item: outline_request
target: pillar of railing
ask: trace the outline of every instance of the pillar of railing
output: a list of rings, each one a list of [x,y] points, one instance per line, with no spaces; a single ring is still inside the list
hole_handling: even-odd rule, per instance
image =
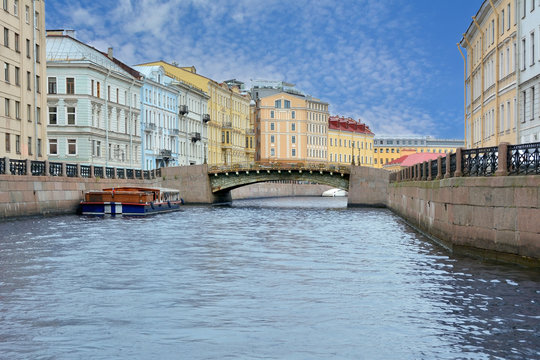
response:
[[[431,181],[433,179],[432,174],[432,161],[431,159],[427,161],[427,176],[426,180],[429,181]]]
[[[444,179],[452,177],[451,176],[451,153],[448,153],[446,156],[445,160],[446,162],[446,171],[444,175]]]
[[[115,179],[117,179],[117,167],[113,167],[113,174],[112,178]]]
[[[44,162],[45,170],[45,174],[43,175],[47,176],[50,176],[50,167],[49,162],[50,161],[46,160]]]
[[[507,176],[508,174],[508,151],[509,143],[503,142],[498,145],[498,165],[497,169],[495,173],[495,176]]]
[[[78,162],[76,165],[76,177],[81,177],[81,166]]]
[[[26,159],[25,174],[23,175],[32,175],[31,168],[31,161],[30,159]]]
[[[457,148],[456,151],[456,169],[454,175],[454,177],[459,177],[463,176],[462,167],[462,148]]]
[[[95,177],[94,173],[95,175],[94,169],[95,169],[94,165],[90,165],[90,173],[89,177],[91,178],[95,178]]]
[[[396,177],[395,181],[398,182],[402,181],[401,180],[401,171],[397,171],[396,173]]]
[[[415,167],[415,181],[417,181],[421,180],[421,177],[420,164],[416,164]]]
[[[62,176],[68,177],[67,176],[66,168],[66,163],[64,162],[61,163],[62,169]]]
[[[436,179],[438,180],[442,179],[443,176],[442,171],[442,158],[440,155],[437,159],[437,174]]]

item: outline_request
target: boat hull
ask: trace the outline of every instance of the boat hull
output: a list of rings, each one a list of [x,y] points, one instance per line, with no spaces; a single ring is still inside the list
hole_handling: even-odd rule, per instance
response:
[[[112,202],[81,202],[81,215],[98,216],[145,216],[154,214],[171,212],[180,210],[181,202],[175,202],[153,203],[148,204]]]

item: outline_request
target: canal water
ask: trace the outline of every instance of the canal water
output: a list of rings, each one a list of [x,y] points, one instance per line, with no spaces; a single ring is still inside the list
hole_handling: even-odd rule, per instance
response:
[[[236,201],[229,207],[184,207],[180,212],[139,219],[106,218],[102,219],[67,216],[27,219],[0,223],[0,359],[540,359],[540,271],[452,256],[417,233],[387,209],[346,209],[346,198],[285,198],[277,199]]]

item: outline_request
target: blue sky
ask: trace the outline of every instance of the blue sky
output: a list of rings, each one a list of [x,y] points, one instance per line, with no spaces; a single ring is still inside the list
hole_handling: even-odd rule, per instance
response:
[[[123,0],[113,1],[54,0],[46,2],[46,21],[48,29],[76,29],[78,39],[104,51],[110,46],[114,47],[115,57],[130,65],[157,60],[175,61],[184,67],[194,65],[199,73],[218,81],[235,78],[249,84],[251,79],[283,80],[294,83],[304,92],[330,103],[330,114],[360,118],[369,125],[377,135],[429,135],[441,138],[463,138],[463,62],[456,45],[482,3],[482,0],[258,0]]]

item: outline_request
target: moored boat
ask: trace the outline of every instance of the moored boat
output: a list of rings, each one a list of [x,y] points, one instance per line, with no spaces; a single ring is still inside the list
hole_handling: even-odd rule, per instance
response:
[[[334,189],[330,189],[324,192],[323,192],[322,196],[325,197],[343,197],[348,195],[348,192],[344,190],[336,188],[332,188]]]
[[[85,198],[80,204],[80,210],[82,215],[109,216],[144,216],[159,213],[178,211],[183,201],[180,197],[179,191],[175,189],[157,188],[131,187],[119,187],[117,188],[109,188],[97,191],[89,191],[85,194]]]

